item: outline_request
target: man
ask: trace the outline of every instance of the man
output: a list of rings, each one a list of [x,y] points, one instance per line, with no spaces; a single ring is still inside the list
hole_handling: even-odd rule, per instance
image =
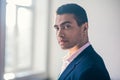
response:
[[[63,64],[60,76],[58,79],[59,80],[110,80],[110,78],[107,70],[101,57],[95,52],[90,43],[88,37],[88,22],[87,15],[84,9],[80,6],[76,4],[67,4],[60,6],[57,10],[57,12],[56,19],[54,27],[56,30],[56,34],[58,42],[60,45],[62,49],[68,49],[69,53],[64,57]]]

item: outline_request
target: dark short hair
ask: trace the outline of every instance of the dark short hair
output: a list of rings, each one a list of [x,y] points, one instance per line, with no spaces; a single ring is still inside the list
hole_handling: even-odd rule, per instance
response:
[[[58,14],[56,15],[69,14],[73,14],[78,25],[80,26],[86,22],[88,22],[88,20],[86,12],[82,7],[74,3],[69,3],[71,4],[65,4],[59,7],[56,12]]]

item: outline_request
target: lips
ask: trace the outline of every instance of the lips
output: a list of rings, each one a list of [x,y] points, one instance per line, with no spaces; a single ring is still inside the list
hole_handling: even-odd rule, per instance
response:
[[[59,44],[62,45],[63,45],[69,41],[67,40],[61,39],[60,41],[59,39]]]

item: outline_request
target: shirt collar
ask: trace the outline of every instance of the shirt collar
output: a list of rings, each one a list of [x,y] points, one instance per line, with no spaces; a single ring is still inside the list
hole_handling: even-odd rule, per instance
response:
[[[68,63],[72,62],[72,60],[76,58],[80,53],[90,45],[90,42],[88,42],[80,48],[74,53],[71,55],[69,55],[69,53],[63,57],[63,61]]]

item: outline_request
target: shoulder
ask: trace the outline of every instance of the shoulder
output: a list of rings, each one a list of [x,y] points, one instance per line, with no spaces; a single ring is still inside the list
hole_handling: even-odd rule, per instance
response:
[[[107,71],[100,68],[95,65],[94,66],[87,69],[80,75],[80,79],[83,80],[110,80],[110,79],[109,75]]]
[[[83,80],[81,79],[86,80],[110,80],[109,75],[105,66],[103,59],[102,60],[101,56],[99,56],[91,46],[87,48],[86,49],[82,54],[84,55],[81,57],[79,57],[79,59],[73,71],[73,75],[77,77],[75,78],[79,78],[77,79],[82,78],[79,80]]]

